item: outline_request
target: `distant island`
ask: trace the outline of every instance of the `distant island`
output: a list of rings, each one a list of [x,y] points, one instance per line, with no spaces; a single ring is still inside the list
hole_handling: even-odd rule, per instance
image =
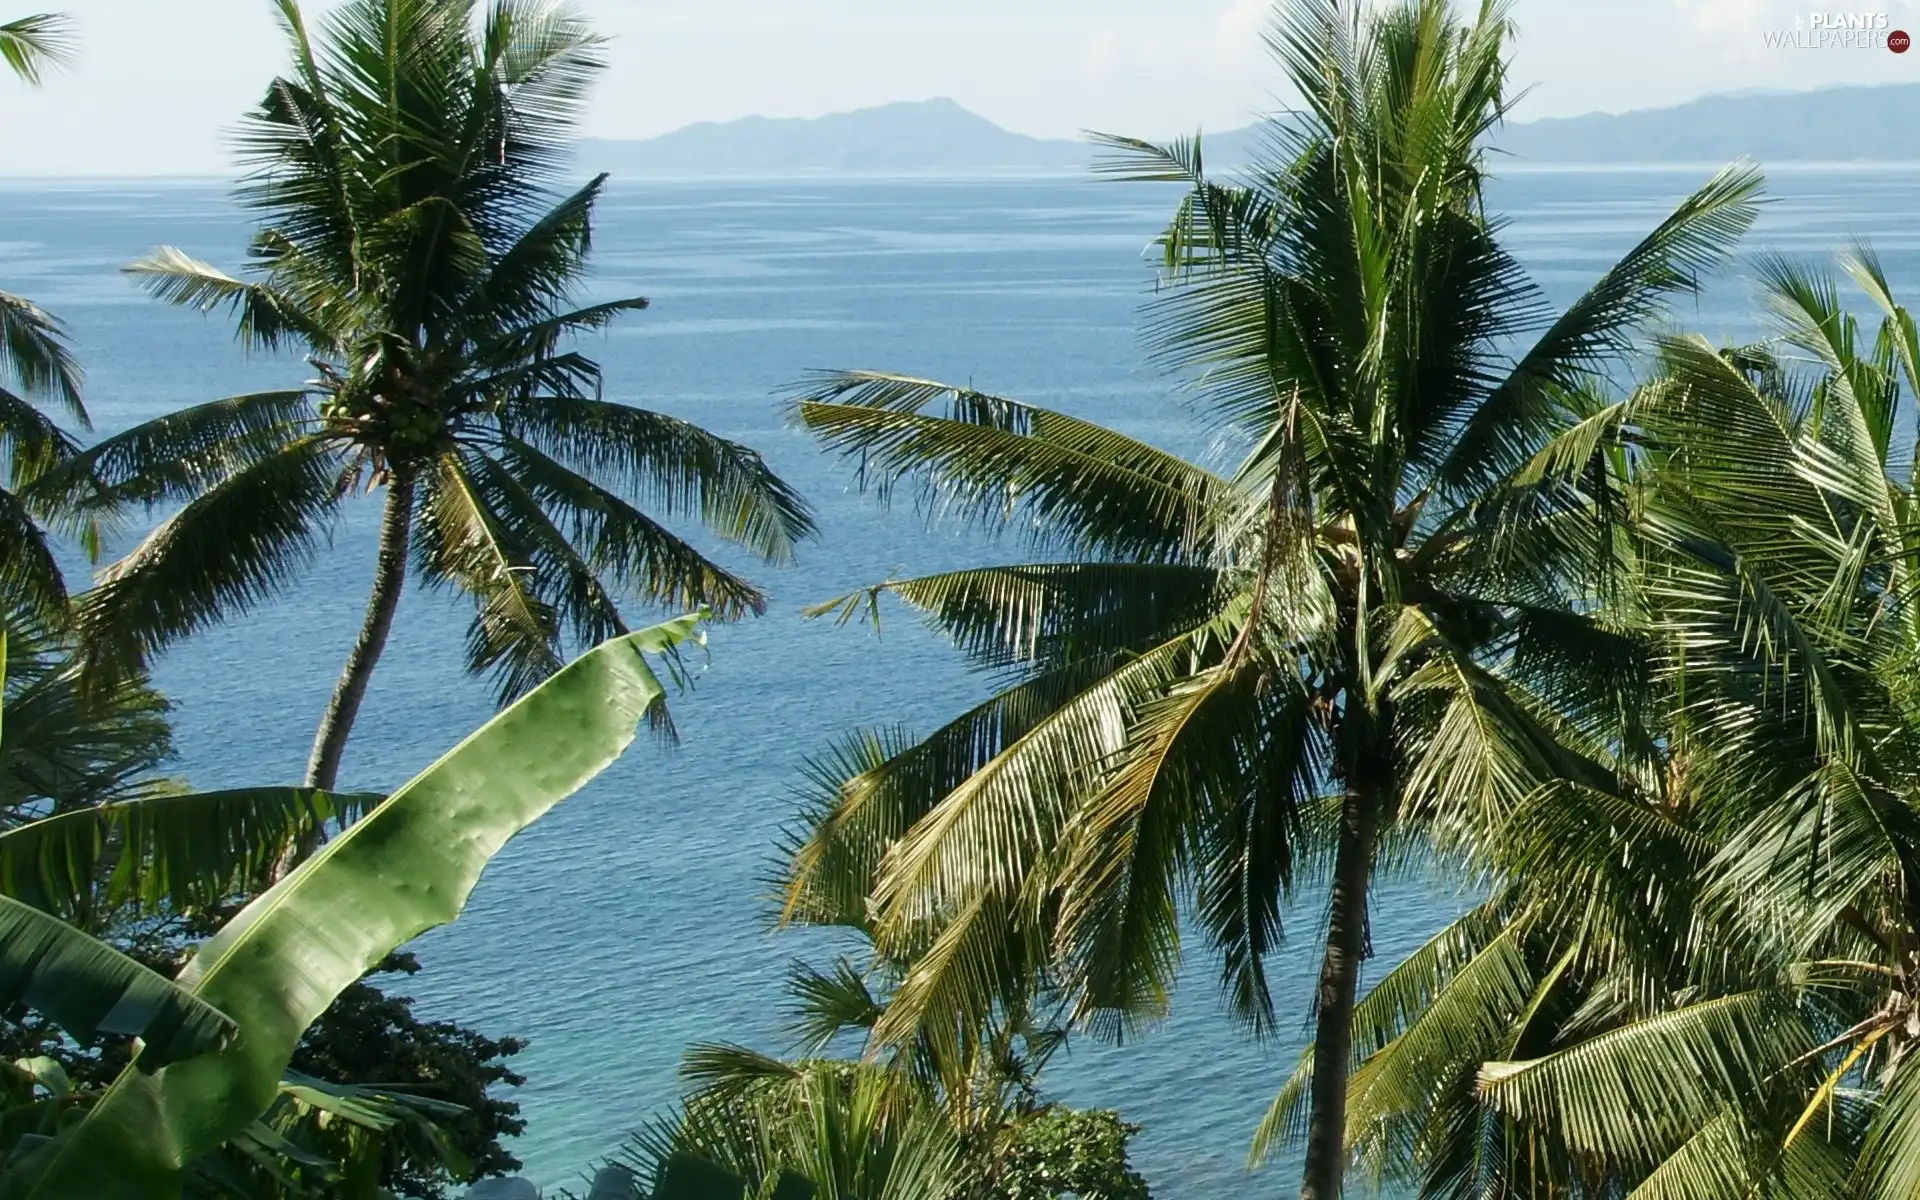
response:
[[[1034,138],[1004,129],[948,98],[896,103],[808,119],[751,117],[730,122],[697,124],[647,140],[585,139],[580,145],[581,165],[631,178],[869,174],[962,174],[1079,171],[1089,165],[1097,151],[1083,141]],[[1749,155],[1764,162],[1920,161],[1912,131],[1920,105],[1919,83],[1709,96],[1674,107],[1521,122],[1506,126],[1493,141],[1519,163],[1717,163]],[[1209,135],[1203,141],[1208,162],[1221,166],[1244,164],[1256,144],[1257,130],[1251,126]]]

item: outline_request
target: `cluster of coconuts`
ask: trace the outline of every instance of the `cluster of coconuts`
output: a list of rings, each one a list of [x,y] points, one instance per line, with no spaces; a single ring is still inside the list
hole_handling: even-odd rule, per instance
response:
[[[424,448],[436,439],[443,427],[443,417],[437,409],[406,399],[391,403],[377,397],[371,405],[337,393],[322,402],[319,407],[320,416],[328,422],[350,426],[362,432],[370,432],[383,427],[393,448]]]

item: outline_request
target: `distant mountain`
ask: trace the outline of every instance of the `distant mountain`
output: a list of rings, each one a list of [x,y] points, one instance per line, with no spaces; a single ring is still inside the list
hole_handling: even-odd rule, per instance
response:
[[[1895,85],[1839,87],[1807,92],[1769,92],[1710,96],[1669,108],[1540,120],[1507,126],[1495,142],[1522,161],[1612,163],[1694,162],[1717,163],[1748,155],[1764,162],[1912,161],[1920,158],[1920,144],[1913,136],[1916,116],[1920,116],[1920,83]]]
[[[1075,141],[1037,139],[1008,131],[945,97],[917,102],[902,102],[810,119],[747,118],[724,123],[701,123],[644,141],[585,139],[580,145],[581,166],[631,176],[779,175],[825,173],[972,172],[1012,169],[1071,169],[1085,166],[1092,156],[1088,147]]]
[[[645,141],[586,139],[580,145],[580,165],[629,178],[1074,171],[1088,167],[1097,151],[1081,141],[1039,139],[1013,133],[946,98],[898,103],[809,119],[751,117],[730,122],[697,124]],[[1763,161],[1909,161],[1920,159],[1920,144],[1910,135],[1920,103],[1920,84],[1831,88],[1809,92],[1752,91],[1710,96],[1669,108],[1540,120],[1506,126],[1495,143],[1522,163],[1722,162],[1747,155]],[[1262,133],[1258,125],[1207,135],[1202,145],[1208,165],[1228,168],[1249,161]]]

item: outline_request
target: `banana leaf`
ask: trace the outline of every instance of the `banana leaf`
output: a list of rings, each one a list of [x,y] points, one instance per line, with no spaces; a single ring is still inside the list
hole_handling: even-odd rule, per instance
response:
[[[272,1103],[298,1038],[340,992],[399,945],[457,916],[485,866],[513,835],[601,772],[623,752],[664,692],[644,653],[667,652],[694,634],[699,617],[690,616],[601,644],[525,695],[248,906],[202,947],[179,979],[195,996],[237,1019],[242,1035],[225,1049],[160,1068],[142,1056],[126,1069],[82,1122],[14,1167],[0,1192],[10,1196],[143,1200],[179,1196],[184,1166],[246,1128]]]
[[[155,1067],[223,1047],[234,1038],[235,1024],[218,1008],[117,950],[57,918],[10,897],[0,896],[0,1010],[21,1003],[46,1015],[70,1035],[84,1043],[99,1034],[130,1034],[144,1038],[147,1061]]]

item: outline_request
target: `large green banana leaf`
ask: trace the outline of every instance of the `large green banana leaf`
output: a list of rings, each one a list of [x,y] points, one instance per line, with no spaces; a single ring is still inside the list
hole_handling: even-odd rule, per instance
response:
[[[184,1166],[250,1125],[271,1104],[298,1038],[340,992],[401,943],[455,918],[487,863],[508,839],[612,763],[635,737],[638,724],[664,693],[643,652],[668,650],[694,633],[698,617],[687,617],[599,645],[516,702],[244,909],[200,949],[179,982],[238,1021],[242,1035],[224,1049],[157,1069],[136,1059],[78,1125],[13,1169],[4,1191],[14,1196],[141,1200],[178,1196]]]
[[[85,1042],[100,1033],[132,1034],[145,1038],[152,1063],[158,1065],[211,1050],[230,1042],[235,1031],[233,1022],[211,1004],[117,950],[52,915],[9,897],[0,896],[0,1009],[20,1002],[46,1015],[74,1037]]]

